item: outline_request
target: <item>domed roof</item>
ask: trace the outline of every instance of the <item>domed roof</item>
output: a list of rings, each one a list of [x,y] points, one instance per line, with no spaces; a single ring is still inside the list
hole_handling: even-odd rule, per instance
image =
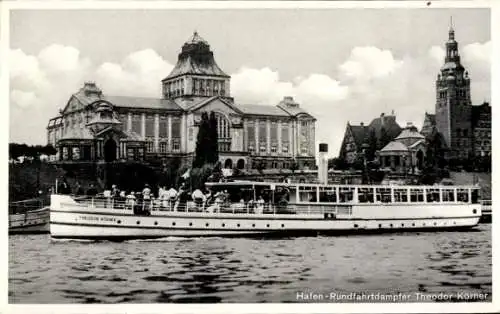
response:
[[[396,140],[409,139],[425,139],[425,137],[421,134],[418,132],[417,128],[410,123],[408,123],[406,128],[396,137]]]
[[[407,146],[400,142],[395,141],[391,141],[393,142],[389,142],[384,148],[382,148],[381,152],[407,152],[408,150]]]
[[[196,32],[194,33],[187,42],[185,42],[178,57],[177,63],[170,73],[163,81],[186,74],[206,76],[216,76],[226,78],[230,77],[219,67],[215,61],[213,53],[210,49],[210,45]]]

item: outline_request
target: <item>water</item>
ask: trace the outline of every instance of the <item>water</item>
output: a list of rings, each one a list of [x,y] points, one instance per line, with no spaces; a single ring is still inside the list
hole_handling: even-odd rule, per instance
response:
[[[408,302],[417,301],[417,292],[430,296],[441,294],[450,295],[449,301],[465,301],[462,297],[475,293],[488,294],[485,299],[475,301],[491,301],[492,286],[491,267],[492,261],[491,238],[491,224],[485,224],[470,232],[411,233],[332,237],[305,237],[273,240],[209,238],[186,239],[178,238],[150,241],[131,241],[119,243],[51,240],[49,235],[9,236],[9,303],[95,303],[222,302],[304,302],[298,294],[312,293],[325,296],[331,293],[344,294],[409,294]],[[316,301],[333,302],[324,298]]]

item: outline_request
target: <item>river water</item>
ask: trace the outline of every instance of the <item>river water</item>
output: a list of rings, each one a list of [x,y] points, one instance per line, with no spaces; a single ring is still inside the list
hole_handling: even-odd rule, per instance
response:
[[[9,237],[9,303],[96,303],[229,302],[245,303],[264,302],[318,302],[388,301],[387,296],[405,294],[407,298],[398,300],[411,302],[466,301],[492,301],[492,270],[491,224],[483,224],[468,232],[430,232],[328,237],[305,237],[278,239],[199,238],[195,239],[169,238],[155,241],[91,242],[52,240],[49,235],[22,235]],[[358,299],[370,295],[371,299]]]

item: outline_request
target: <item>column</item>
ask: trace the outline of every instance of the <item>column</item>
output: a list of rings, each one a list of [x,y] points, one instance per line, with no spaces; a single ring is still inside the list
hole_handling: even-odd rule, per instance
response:
[[[256,155],[260,155],[260,151],[259,134],[259,119],[255,119],[254,123],[255,131],[255,149]]]
[[[289,143],[289,147],[288,154],[292,156],[295,156],[294,151],[294,145],[293,134],[294,130],[293,123],[294,123],[293,121],[289,121],[288,129]]]
[[[159,151],[159,115],[157,112],[154,116],[154,150],[157,154]]]
[[[168,139],[167,146],[167,151],[172,151],[172,116],[170,115],[168,115],[167,122],[168,133],[167,134]]]
[[[302,142],[301,133],[301,121],[297,120],[296,135],[297,142],[296,149],[296,155],[299,156],[300,156],[301,152],[301,144],[302,146],[301,140]]]
[[[187,126],[186,128],[187,123],[186,118],[188,117],[184,114],[183,113],[181,120],[181,144],[180,146],[181,152],[186,152],[187,136]]]
[[[130,111],[127,116],[127,125],[126,129],[129,133],[131,131],[132,123],[132,114]]]
[[[244,135],[242,136],[244,137],[242,147],[243,147],[243,151],[248,151],[248,122],[246,118],[242,118],[243,128]]]
[[[142,113],[141,118],[141,136],[144,140],[145,138],[145,113]]]
[[[271,138],[270,136],[271,122],[269,118],[266,121],[266,150],[268,155],[270,155],[271,151],[270,150],[271,142],[270,144]]]
[[[282,129],[281,120],[278,120],[277,127],[277,136],[278,144],[277,151],[280,156],[282,153]]]

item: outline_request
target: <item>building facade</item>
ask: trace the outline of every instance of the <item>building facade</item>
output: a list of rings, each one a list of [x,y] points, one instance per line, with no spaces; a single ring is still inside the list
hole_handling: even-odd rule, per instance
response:
[[[437,129],[442,135],[449,150],[449,157],[454,158],[467,159],[473,156],[473,137],[471,115],[472,111],[472,107],[470,85],[470,78],[468,73],[462,65],[455,35],[454,28],[450,27],[448,40],[446,43],[446,48],[445,63],[441,68],[436,81],[436,90],[435,121]]]
[[[427,144],[425,138],[412,123],[408,123],[406,127],[396,138],[381,149],[379,155],[380,163],[382,168],[389,168],[394,172],[406,173],[407,172],[417,172],[423,169],[425,165],[425,161],[427,150]]]
[[[491,107],[489,103],[485,102],[483,104],[476,106],[472,106],[472,126],[474,139],[473,144],[473,152],[476,157],[491,157],[491,151],[492,147],[491,140],[491,123],[492,119],[491,112]]]
[[[48,142],[57,148],[59,161],[108,161],[147,160],[151,158],[162,158],[181,157],[192,159],[195,151],[198,128],[203,112],[214,112],[217,118],[219,158],[224,168],[256,168],[261,163],[266,168],[288,168],[294,161],[302,168],[312,168],[315,164],[315,118],[308,113],[291,97],[284,97],[282,101],[274,105],[239,104],[230,96],[230,77],[218,66],[208,43],[195,33],[183,46],[176,64],[170,74],[162,81],[162,98],[151,98],[112,96],[106,95],[94,82],[88,82],[76,93],[71,96],[65,108],[54,118],[50,120],[47,129]]]
[[[398,136],[402,129],[396,121],[396,118],[393,111],[390,116],[383,113],[378,117],[373,119],[367,126],[363,122],[358,125],[353,125],[348,122],[346,128],[340,150],[339,157],[349,164],[353,164],[362,153],[364,148],[373,149],[382,148],[387,143],[382,143],[385,141],[389,142]],[[370,147],[375,140],[377,148]]]

